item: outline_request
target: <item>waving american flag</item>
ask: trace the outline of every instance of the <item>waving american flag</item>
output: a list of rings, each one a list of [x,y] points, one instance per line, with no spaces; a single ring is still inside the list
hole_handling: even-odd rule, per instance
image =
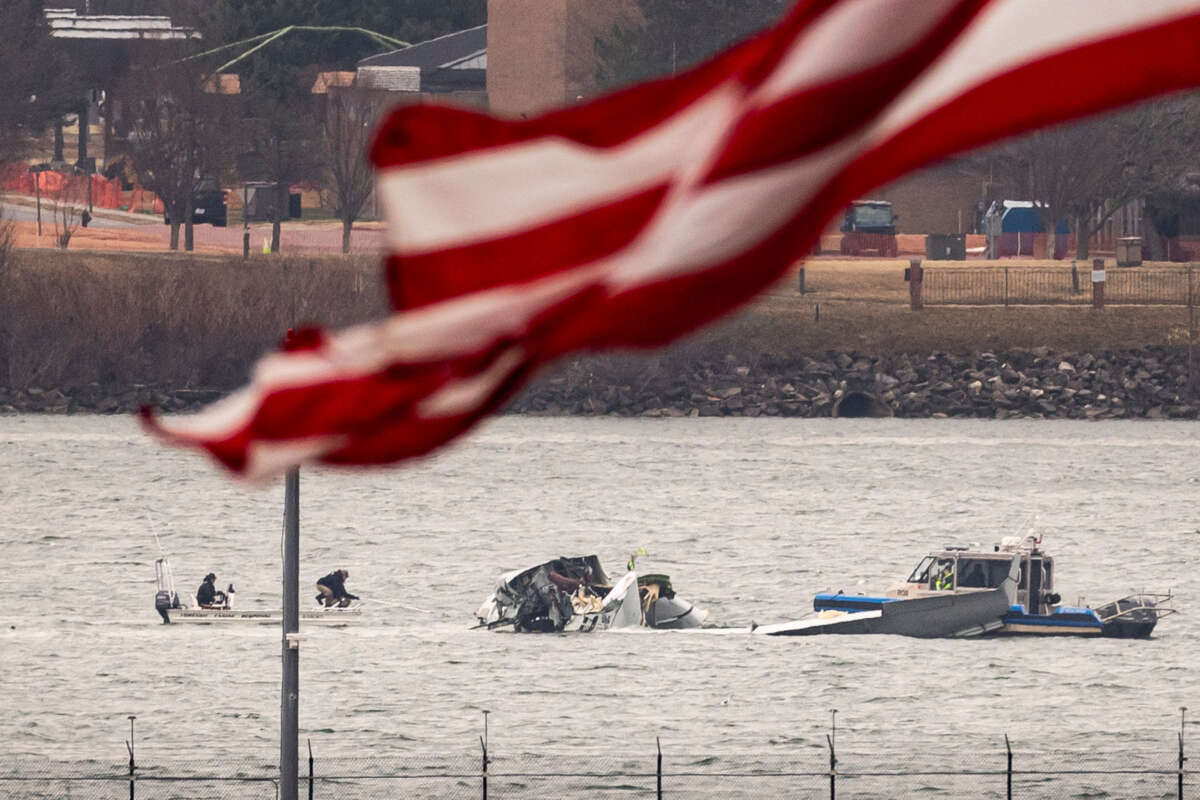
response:
[[[806,253],[828,220],[852,199],[916,167],[1004,136],[1200,83],[1200,0],[808,0],[798,3],[777,26],[688,72],[520,122],[436,106],[411,106],[392,113],[379,130],[373,152],[388,224],[387,276],[394,312],[385,319],[331,334],[307,330],[257,364],[250,385],[193,416],[146,419],[153,430],[174,442],[203,448],[238,475],[261,480],[298,463],[379,464],[425,454],[463,432],[505,402],[540,366],[571,351],[661,345],[735,308],[775,281],[798,254]]]

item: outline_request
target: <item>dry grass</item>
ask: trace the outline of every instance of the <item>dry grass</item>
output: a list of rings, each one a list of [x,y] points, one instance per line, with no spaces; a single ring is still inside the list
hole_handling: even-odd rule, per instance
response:
[[[1099,311],[1087,305],[1065,306],[960,307],[934,306],[915,313],[908,308],[909,287],[902,277],[908,259],[874,260],[837,260],[821,258],[805,263],[805,294],[798,293],[798,266],[760,298],[758,302],[730,320],[694,337],[679,347],[713,354],[722,350],[744,359],[754,356],[777,357],[824,353],[830,350],[851,350],[874,354],[950,352],[962,353],[1046,346],[1061,350],[1098,351],[1178,344],[1179,329],[1188,323],[1187,309],[1177,306],[1111,306]],[[928,267],[1016,269],[1052,267],[1070,269],[1062,261],[1014,260],[995,261],[924,262]],[[1180,265],[1150,264],[1146,266],[1178,269]]]
[[[130,254],[19,250],[0,301],[0,321],[10,334],[7,343],[0,339],[0,381],[15,387],[70,387],[88,384],[231,388],[243,382],[253,361],[278,342],[287,327],[308,323],[336,328],[385,313],[377,257],[279,258],[243,260],[237,257],[178,254]],[[1086,306],[995,307],[930,307],[918,312],[908,310],[908,285],[902,280],[906,260],[842,261],[819,259],[807,263],[805,295],[798,294],[794,271],[739,315],[690,337],[669,350],[645,355],[613,355],[590,360],[635,386],[639,377],[664,371],[685,373],[701,361],[718,361],[731,354],[743,365],[839,350],[873,354],[998,351],[1046,346],[1065,351],[1123,350],[1153,345],[1178,346],[1188,318],[1185,308],[1114,306],[1099,311]],[[1003,262],[1011,269],[1021,262]]]
[[[9,321],[8,366],[10,386],[68,387],[89,384],[231,387],[245,380],[251,362],[279,341],[288,327],[306,324],[339,327],[383,313],[382,295],[376,289],[377,260],[291,258],[259,259],[247,264],[239,259],[155,255],[63,253],[22,251],[0,303],[0,316]]]

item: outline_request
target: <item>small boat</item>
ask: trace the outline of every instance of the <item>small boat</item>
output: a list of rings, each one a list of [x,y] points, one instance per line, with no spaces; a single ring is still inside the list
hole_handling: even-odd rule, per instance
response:
[[[611,581],[596,555],[562,557],[503,575],[494,591],[477,610],[478,627],[493,629],[511,626],[517,632],[590,631],[623,628],[683,629],[699,627],[708,615],[676,596],[668,576],[660,574],[639,575],[632,567],[635,559],[630,558],[630,569],[615,583]]]
[[[899,633],[916,636],[1029,635],[1058,635],[1148,638],[1161,618],[1176,612],[1170,605],[1172,594],[1138,593],[1095,608],[1063,605],[1061,596],[1054,589],[1055,559],[1040,549],[1042,538],[1029,535],[1006,537],[989,550],[953,545],[926,555],[903,583],[880,595],[848,595],[841,592],[816,594],[813,605],[819,619],[827,620],[824,631],[810,621],[763,627],[755,631],[784,636],[795,627],[796,632]],[[1000,609],[979,599],[985,593],[1002,592],[1011,584],[1011,599]],[[915,625],[917,604],[927,604],[930,609],[920,624]],[[969,615],[960,614],[968,604],[975,604]],[[882,624],[891,616],[893,625]]]
[[[155,608],[164,624],[185,623],[226,623],[235,622],[269,624],[282,624],[282,610],[234,609],[235,590],[230,583],[225,592],[218,591],[214,599],[218,602],[208,607],[201,607],[193,595],[188,605],[183,604],[176,589],[173,572],[168,558],[159,541],[160,557],[155,561],[156,581]],[[328,607],[320,606],[310,609],[301,609],[299,614],[300,622],[308,624],[345,625],[362,617],[362,603],[356,600],[348,605]]]

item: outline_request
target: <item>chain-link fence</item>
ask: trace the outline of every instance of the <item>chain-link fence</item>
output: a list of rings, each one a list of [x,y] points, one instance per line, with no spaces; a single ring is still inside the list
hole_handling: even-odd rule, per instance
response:
[[[924,269],[922,293],[924,304],[993,305],[1087,304],[1093,303],[1092,273],[1089,266],[1079,267],[933,267]],[[1177,268],[1119,268],[1104,270],[1104,301],[1109,304],[1167,305],[1193,305],[1197,288],[1192,266]]]
[[[778,752],[698,757],[650,748],[644,755],[618,756],[602,753],[563,752],[507,755],[480,751],[431,756],[302,758],[299,767],[299,797],[314,800],[381,800],[394,798],[453,800],[578,797],[599,800],[622,798],[853,798],[863,800],[920,797],[1038,800],[1105,797],[1132,800],[1200,798],[1196,772],[1186,770],[1182,735],[1176,747],[1137,747],[1109,752],[1071,752],[1050,748],[1008,747],[1007,738],[985,751],[894,754],[838,749],[829,736],[824,747],[807,746],[791,755]],[[269,759],[205,762],[186,759],[120,764],[15,761],[0,769],[0,796],[17,800],[72,797],[81,800],[272,800],[279,798],[278,766]]]

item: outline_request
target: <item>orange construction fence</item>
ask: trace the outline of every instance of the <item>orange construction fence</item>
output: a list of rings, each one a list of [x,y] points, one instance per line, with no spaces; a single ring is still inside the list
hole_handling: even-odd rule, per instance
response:
[[[163,205],[154,193],[135,185],[131,191],[123,191],[121,178],[108,179],[99,174],[92,174],[91,178],[91,203],[93,207],[159,214],[163,212]],[[40,190],[41,194],[48,197],[60,196],[72,175],[49,170],[32,174],[25,165],[8,165],[0,168],[0,191],[18,193],[33,196]]]

